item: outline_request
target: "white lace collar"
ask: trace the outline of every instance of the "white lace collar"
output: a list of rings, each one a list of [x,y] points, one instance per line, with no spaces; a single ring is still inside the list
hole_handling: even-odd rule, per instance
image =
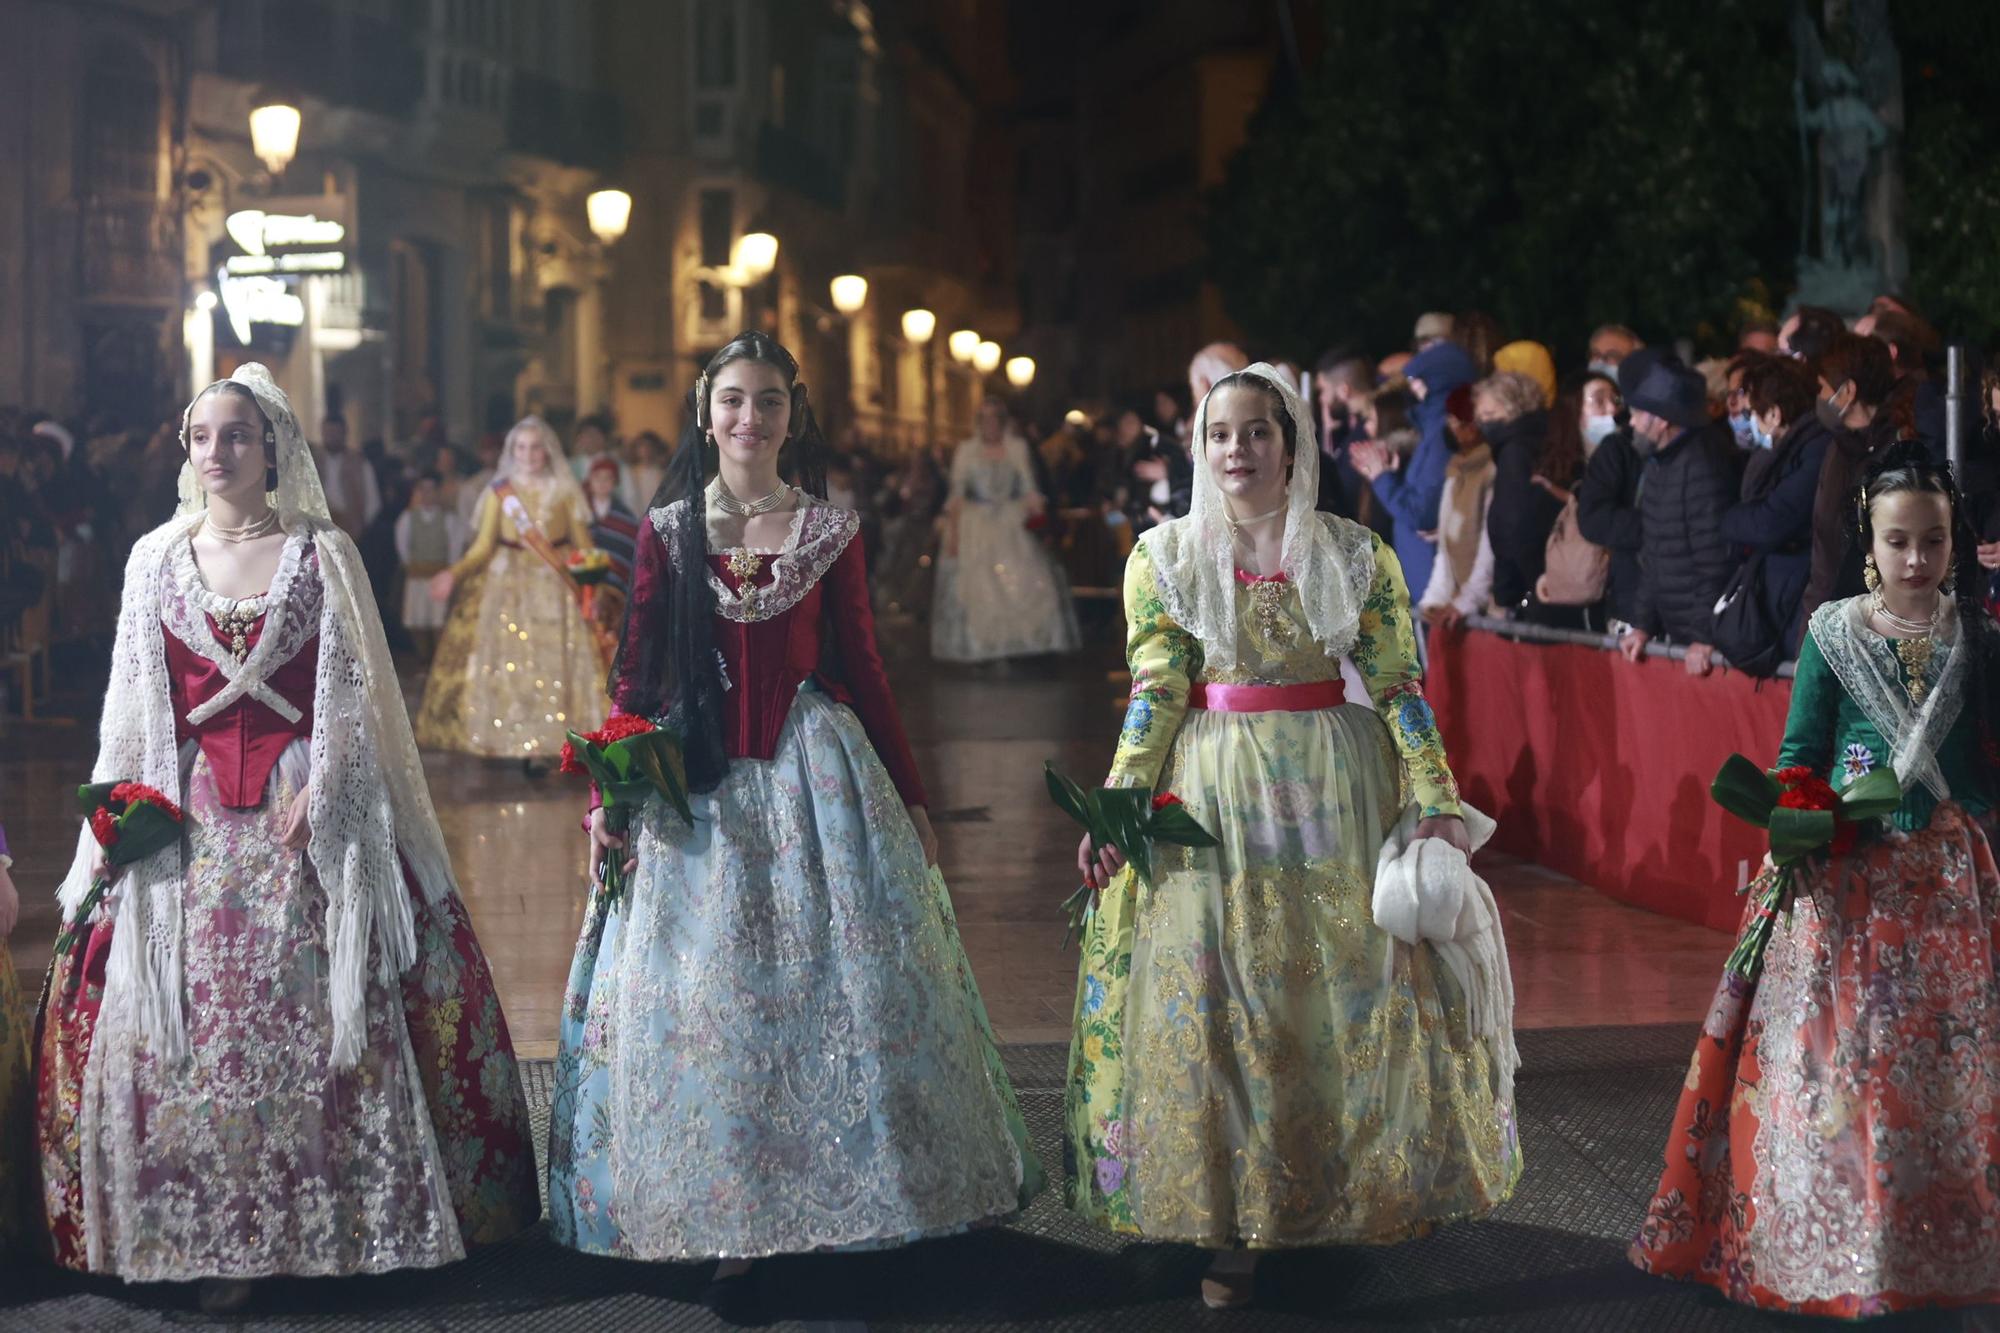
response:
[[[289,661],[317,631],[322,603],[317,579],[299,587],[299,576],[313,541],[310,531],[290,532],[268,590],[254,597],[234,599],[215,594],[203,581],[191,546],[192,529],[171,539],[167,556],[170,576],[162,595],[162,620],[168,630],[189,649],[216,666],[228,682],[216,695],[190,711],[187,722],[198,725],[246,695],[266,705],[288,722],[298,722],[303,713],[266,683],[269,675]],[[205,617],[237,618],[246,614],[267,616],[257,644],[240,662],[217,642]]]
[[[796,606],[827,572],[859,531],[859,514],[806,495],[795,512],[786,540],[776,553],[754,552],[738,547],[714,555],[753,555],[770,562],[769,584],[746,582],[741,590],[733,590],[712,570],[705,571],[722,617],[740,623],[752,623],[778,617]],[[649,511],[649,518],[667,548],[675,574],[681,574],[674,532],[681,523],[691,521],[686,499]]]
[[[1950,799],[1950,790],[1937,761],[1937,752],[1962,714],[1969,658],[1960,637],[1955,603],[1947,595],[1941,636],[1945,652],[1923,704],[1914,708],[1904,687],[1894,645],[1868,625],[1866,595],[1823,604],[1808,621],[1808,631],[1835,676],[1869,721],[1892,746],[1891,766],[1906,793],[1916,782],[1926,786],[1940,800]]]

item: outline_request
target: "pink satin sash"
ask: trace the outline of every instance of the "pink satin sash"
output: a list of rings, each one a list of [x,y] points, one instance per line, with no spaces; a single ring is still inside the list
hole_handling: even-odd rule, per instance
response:
[[[1283,685],[1237,685],[1196,683],[1190,687],[1188,706],[1193,709],[1239,713],[1282,711],[1297,712],[1318,710],[1340,706],[1345,702],[1345,682],[1338,678],[1326,681]]]

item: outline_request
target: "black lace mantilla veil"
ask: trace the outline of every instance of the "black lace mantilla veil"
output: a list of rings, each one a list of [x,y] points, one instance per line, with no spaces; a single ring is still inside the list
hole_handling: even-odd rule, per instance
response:
[[[727,775],[728,761],[722,724],[725,686],[713,628],[718,606],[708,578],[670,577],[658,595],[629,607],[606,693],[622,711],[652,718],[681,734],[690,791],[712,792]],[[740,333],[713,356],[685,399],[685,421],[676,452],[648,509],[668,550],[669,571],[707,571],[709,553],[706,490],[719,471],[719,454],[698,396],[725,366],[738,361],[752,361],[778,369],[791,391],[791,428],[779,456],[780,476],[822,501],[826,496],[827,447],[813,415],[795,357],[776,340],[759,330]],[[657,517],[665,512],[674,517],[663,524]]]

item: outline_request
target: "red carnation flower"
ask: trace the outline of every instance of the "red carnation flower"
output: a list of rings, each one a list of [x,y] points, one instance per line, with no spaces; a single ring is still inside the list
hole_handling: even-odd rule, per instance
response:
[[[110,802],[127,808],[136,803],[145,803],[154,805],[176,822],[182,822],[183,814],[179,807],[161,792],[145,784],[133,782],[122,782],[113,787],[109,795]]]
[[[572,742],[565,740],[561,749],[559,771],[567,775],[582,775],[588,771],[578,760]]]
[[[1807,766],[1793,766],[1776,771],[1773,776],[1781,784],[1787,786],[1793,786],[1814,777],[1813,770]]]
[[[119,835],[116,819],[108,808],[100,806],[90,816],[90,827],[93,835],[100,845],[107,848],[112,846],[118,841]]]
[[[1181,798],[1171,793],[1162,793],[1157,795],[1152,799],[1151,808],[1156,812],[1172,806],[1178,806],[1183,804]]]
[[[596,745],[603,747],[655,729],[650,721],[640,716],[622,715],[611,718],[600,730],[586,735],[585,739]]]

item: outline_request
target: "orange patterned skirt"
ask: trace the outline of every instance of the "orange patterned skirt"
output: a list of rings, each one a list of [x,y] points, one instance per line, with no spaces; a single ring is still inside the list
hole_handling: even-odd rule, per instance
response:
[[[1874,843],[1816,868],[1789,921],[1780,921],[1756,984],[1725,975],[1707,1016],[1668,1140],[1663,1177],[1629,1255],[1647,1272],[1710,1284],[1734,1301],[1776,1310],[1849,1318],[1919,1307],[2000,1302],[2000,875],[1985,833],[1959,805],[1945,803],[1922,832]]]

